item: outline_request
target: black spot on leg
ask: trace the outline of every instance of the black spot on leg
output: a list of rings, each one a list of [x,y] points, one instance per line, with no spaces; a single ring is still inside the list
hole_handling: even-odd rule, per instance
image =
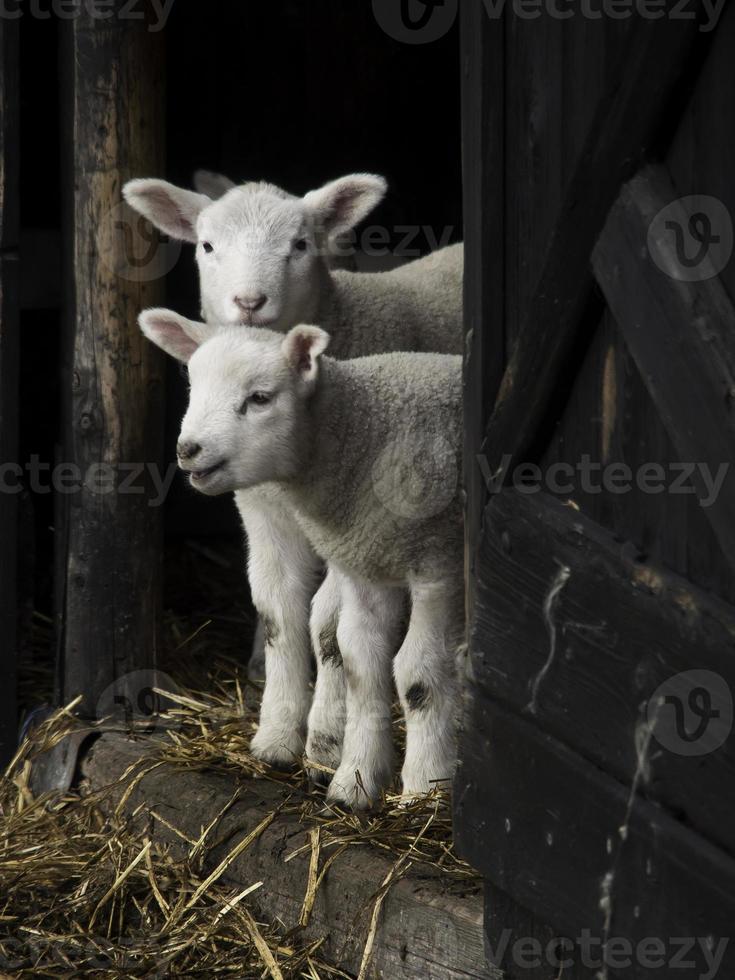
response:
[[[408,705],[411,710],[418,711],[425,709],[430,701],[430,693],[424,685],[420,683],[415,683],[410,686],[406,692],[406,698]]]
[[[337,626],[336,621],[332,620],[328,625],[323,628],[319,636],[319,649],[320,659],[322,664],[328,664],[336,668],[340,668],[344,665],[337,639]]]
[[[313,751],[318,755],[322,757],[334,750],[340,748],[341,742],[336,736],[326,733],[317,733],[311,736],[311,746]]]
[[[264,643],[266,646],[270,646],[278,636],[278,628],[274,622],[274,621],[267,617],[262,617],[264,638]]]

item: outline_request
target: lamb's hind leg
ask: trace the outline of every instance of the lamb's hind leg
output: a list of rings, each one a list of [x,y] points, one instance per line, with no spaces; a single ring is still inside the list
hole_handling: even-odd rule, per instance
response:
[[[406,753],[402,772],[403,794],[410,797],[428,792],[437,782],[450,779],[455,767],[456,755],[456,721],[458,686],[457,667],[457,650],[462,637],[463,609],[462,593],[453,583],[440,582],[429,584],[414,584],[411,589],[412,609],[408,633],[394,661],[395,680],[406,721]]]
[[[317,662],[317,677],[311,710],[309,715],[306,754],[308,759],[336,771],[340,761],[345,723],[345,689],[343,661],[337,638],[341,598],[339,575],[329,568],[326,578],[316,594],[312,603],[311,622],[311,639]],[[329,774],[317,768],[309,768],[309,776],[314,782],[329,783]]]
[[[248,538],[248,573],[254,605],[264,624],[265,638],[265,681],[258,730],[251,742],[251,751],[258,758],[278,767],[297,764],[303,755],[308,713],[311,699],[311,649],[309,633],[309,614],[311,599],[317,587],[322,565],[286,510],[257,500],[253,503],[252,495],[237,494],[237,500]]]
[[[391,703],[392,699],[391,660],[400,639],[404,594],[400,589],[374,586],[352,580],[340,574],[341,604],[337,637],[343,660],[346,691],[346,723],[340,764],[328,789],[327,800],[356,809],[364,809],[379,800],[381,790],[388,786],[392,777]]]

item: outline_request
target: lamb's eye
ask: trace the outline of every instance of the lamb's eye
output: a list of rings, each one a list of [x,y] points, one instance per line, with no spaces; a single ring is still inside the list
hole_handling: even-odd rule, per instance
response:
[[[294,251],[305,252],[308,247],[308,243],[305,238],[301,238],[294,241],[293,245]]]
[[[256,391],[244,401],[239,411],[241,415],[245,415],[251,406],[262,407],[268,404],[272,401],[272,396],[265,392]]]
[[[213,252],[214,250],[213,245],[209,242],[203,242],[202,245],[204,252],[208,254]]]

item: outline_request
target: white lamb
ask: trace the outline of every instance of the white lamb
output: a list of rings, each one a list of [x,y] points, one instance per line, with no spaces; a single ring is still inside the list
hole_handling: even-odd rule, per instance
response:
[[[463,631],[462,511],[457,490],[457,447],[462,444],[461,357],[395,353],[339,362],[322,356],[331,338],[319,327],[297,326],[284,337],[268,330],[224,329],[193,322],[163,309],[142,313],[140,324],[146,336],[176,358],[189,363],[191,394],[178,445],[180,463],[195,488],[210,495],[235,490],[241,500],[264,492],[291,512],[317,553],[328,561],[339,590],[341,607],[337,636],[346,678],[346,724],[341,761],[329,787],[327,799],[360,809],[377,800],[392,777],[391,662],[402,637],[405,588],[411,593],[411,612],[408,630],[392,665],[406,721],[407,741],[402,775],[403,793],[412,797],[451,777],[455,759],[456,657]],[[414,460],[399,466],[408,449],[428,451],[428,477],[420,488],[425,495],[419,510]]]
[[[282,333],[305,321],[319,322],[332,336],[330,354],[342,358],[387,351],[462,352],[462,246],[449,247],[388,273],[358,274],[331,270],[328,254],[335,240],[346,234],[378,204],[387,186],[381,177],[357,174],[337,180],[299,199],[270,184],[250,183],[226,191],[218,200],[156,180],[133,180],[123,189],[128,202],[160,229],[175,238],[196,243],[204,319],[216,324],[267,327]],[[277,496],[254,492],[236,499],[250,545],[248,570],[253,602],[266,629],[266,679],[259,728],[251,747],[256,756],[275,765],[289,764],[302,755],[310,702],[310,604],[314,596],[311,634],[319,669],[306,749],[310,759],[333,768],[339,761],[344,715],[342,704],[343,680],[335,634],[340,600],[339,584],[330,573],[315,597],[323,565]]]

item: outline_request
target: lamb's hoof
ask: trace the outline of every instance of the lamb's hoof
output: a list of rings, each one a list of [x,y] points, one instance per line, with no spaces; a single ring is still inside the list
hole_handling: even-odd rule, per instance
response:
[[[342,771],[338,769],[329,786],[326,796],[326,803],[346,811],[358,814],[371,811],[380,807],[382,800],[382,789],[390,783],[390,777],[366,779],[362,777],[358,778],[353,770],[346,770]]]
[[[324,788],[328,786],[332,775],[322,770],[308,767],[307,766],[306,771],[310,787],[313,788]]]
[[[352,812],[352,809],[349,803],[345,799],[337,797],[326,799],[322,812],[326,814],[335,814],[340,811],[348,813]]]
[[[418,780],[410,784],[403,783],[398,806],[408,807],[427,799],[430,796],[438,789],[449,792],[451,787],[451,777],[443,777],[439,779],[426,779]]]
[[[258,760],[279,771],[288,772],[294,771],[300,767],[301,754],[303,750],[303,743],[300,738],[292,736],[288,739],[272,740],[261,736],[259,731],[252,738],[250,746],[250,753]]]
[[[403,791],[400,796],[397,802],[398,809],[403,808],[407,809],[427,799],[429,795],[428,791]]]
[[[322,732],[310,733],[307,739],[306,754],[306,771],[310,783],[316,786],[327,786],[338,768],[340,763],[341,749],[341,737]],[[309,762],[317,763],[317,767],[309,766]]]

